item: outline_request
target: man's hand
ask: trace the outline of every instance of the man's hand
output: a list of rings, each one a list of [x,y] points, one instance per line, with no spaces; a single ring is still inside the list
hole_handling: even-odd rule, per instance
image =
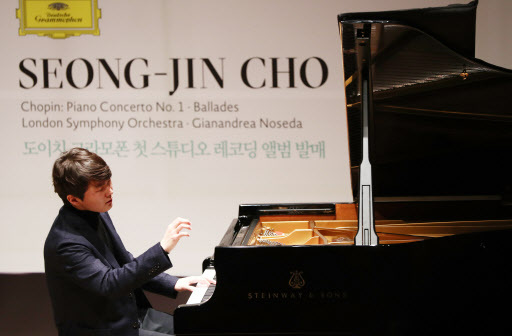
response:
[[[175,247],[178,242],[182,237],[189,236],[189,231],[181,231],[184,229],[191,230],[191,224],[189,220],[178,217],[168,226],[163,238],[160,243],[163,249],[168,253]]]
[[[179,292],[188,290],[189,291],[193,291],[195,287],[191,285],[196,284],[197,284],[197,287],[203,286],[204,287],[208,286],[210,284],[216,284],[216,281],[212,279],[209,279],[203,276],[191,276],[189,277],[181,278],[177,281],[175,286],[175,290]]]

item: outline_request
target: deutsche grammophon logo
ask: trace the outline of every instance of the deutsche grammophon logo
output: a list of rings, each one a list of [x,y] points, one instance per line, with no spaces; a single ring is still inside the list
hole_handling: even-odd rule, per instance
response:
[[[36,34],[40,36],[47,36],[52,38],[59,39],[85,34],[100,35],[98,23],[102,11],[98,8],[97,0],[19,0],[19,7],[16,11],[16,15],[20,22],[19,35]]]
[[[289,284],[292,288],[296,289],[300,289],[301,288],[305,285],[305,281],[303,277],[302,276],[303,271],[292,271],[291,273],[290,271],[291,277],[289,281]]]

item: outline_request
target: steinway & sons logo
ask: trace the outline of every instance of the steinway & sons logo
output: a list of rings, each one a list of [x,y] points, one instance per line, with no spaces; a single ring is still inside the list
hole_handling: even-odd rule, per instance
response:
[[[16,15],[20,22],[19,35],[36,34],[40,36],[46,36],[58,39],[85,34],[100,35],[98,21],[101,16],[101,11],[98,7],[97,0],[19,0],[19,7],[16,11]]]
[[[295,289],[299,289],[302,288],[305,284],[305,280],[303,279],[302,274],[304,272],[298,271],[294,271],[290,272],[292,275],[289,281],[290,288],[291,287]]]
[[[247,301],[266,301],[281,302],[289,301],[302,302],[300,301],[309,302],[315,301],[318,302],[340,302],[345,300],[347,296],[346,292],[339,288],[316,288],[309,290],[305,290],[306,281],[303,275],[303,271],[294,270],[290,272],[291,276],[288,280],[288,284],[289,290],[282,289],[268,290],[258,290],[247,292]],[[279,288],[283,288],[282,284]]]

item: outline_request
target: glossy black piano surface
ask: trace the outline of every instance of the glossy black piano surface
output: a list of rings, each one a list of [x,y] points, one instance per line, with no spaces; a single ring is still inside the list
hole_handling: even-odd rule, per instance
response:
[[[512,72],[474,59],[474,45],[476,1],[466,5],[393,12],[341,14],[338,18],[342,39],[353,186],[355,203],[240,205],[238,218],[233,221],[211,258],[207,258],[202,268],[215,267],[217,285],[211,298],[204,303],[179,306],[175,312],[175,328],[178,335],[214,334],[311,335],[506,335],[512,331],[509,319],[512,294],[512,205],[511,193],[512,115],[509,96],[512,92]],[[375,246],[356,245],[354,241],[360,226],[358,221],[360,166],[362,159],[362,123],[363,97],[368,105],[369,155],[373,176],[373,224],[379,239]],[[370,93],[362,94],[365,79]]]

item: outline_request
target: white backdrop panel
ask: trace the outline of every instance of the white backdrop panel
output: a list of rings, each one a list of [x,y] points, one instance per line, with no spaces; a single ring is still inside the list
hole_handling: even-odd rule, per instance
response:
[[[211,254],[242,203],[352,201],[350,179],[340,46],[336,17],[343,12],[386,10],[446,5],[455,1],[400,0],[386,1],[357,0],[319,1],[275,0],[269,1],[196,1],[137,0],[112,1],[100,0],[100,36],[80,36],[59,40],[32,35],[18,36],[19,21],[14,14],[19,1],[9,1],[1,13],[2,73],[0,80],[1,151],[2,155],[0,205],[3,216],[0,240],[0,272],[40,272],[44,270],[42,252],[44,240],[61,204],[51,185],[51,166],[61,150],[83,145],[101,154],[113,170],[114,206],[110,213],[127,248],[136,256],[159,240],[167,224],[176,216],[189,217],[194,224],[191,237],[182,241],[172,253],[175,275],[199,273],[202,259]],[[509,38],[511,29],[504,14],[511,12],[511,1],[481,1],[477,24],[477,57],[504,67],[512,67]]]

